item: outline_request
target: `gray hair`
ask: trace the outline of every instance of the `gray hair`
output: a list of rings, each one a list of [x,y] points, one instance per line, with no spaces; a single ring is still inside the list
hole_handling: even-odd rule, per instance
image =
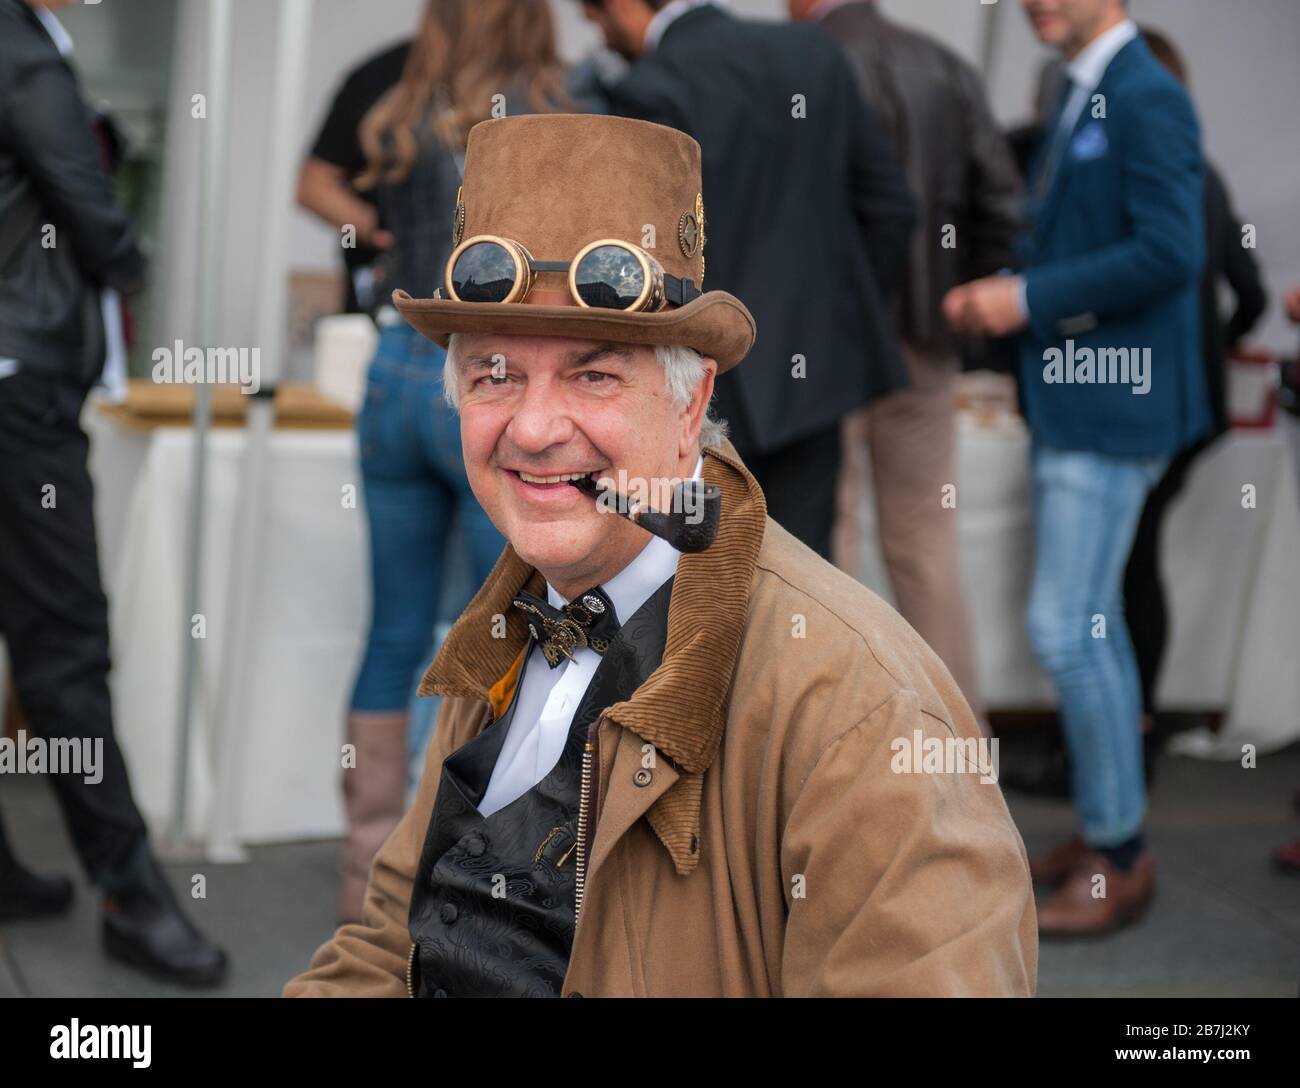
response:
[[[696,389],[707,373],[702,354],[690,347],[657,345],[654,349],[656,357],[663,368],[666,388],[674,405],[681,410],[688,405]],[[458,410],[458,379],[457,342],[460,334],[452,334],[449,338],[443,374],[443,395],[450,408]],[[699,435],[700,449],[718,449],[726,438],[728,429],[726,421],[714,417],[707,407]]]

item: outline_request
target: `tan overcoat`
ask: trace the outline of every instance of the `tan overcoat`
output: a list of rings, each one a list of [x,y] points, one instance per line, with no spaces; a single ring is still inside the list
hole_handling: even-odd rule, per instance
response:
[[[706,552],[682,555],[673,585],[663,663],[629,700],[611,705],[599,718],[591,773],[595,811],[577,928],[563,993],[588,996],[1031,995],[1036,988],[1037,938],[1035,908],[1024,846],[999,789],[970,767],[906,771],[903,754],[974,747],[979,728],[947,669],[915,632],[876,595],[819,557],[767,517],[762,491],[728,442],[705,453],[703,478],[722,487],[724,506],[719,538]],[[507,706],[527,632],[510,599],[522,587],[544,593],[543,577],[508,547],[427,672],[420,691],[445,695],[416,801],[376,857],[362,923],[342,926],[283,991],[286,996],[407,996],[411,957],[407,906],[445,757],[483,730]]]

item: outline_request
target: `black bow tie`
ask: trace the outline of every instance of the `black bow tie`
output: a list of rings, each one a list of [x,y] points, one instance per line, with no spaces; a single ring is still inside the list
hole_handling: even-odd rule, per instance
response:
[[[522,591],[515,596],[512,604],[525,613],[532,638],[539,642],[549,666],[555,668],[566,659],[571,659],[576,649],[588,647],[603,656],[620,627],[612,602],[599,587],[592,587],[558,610],[546,600]]]

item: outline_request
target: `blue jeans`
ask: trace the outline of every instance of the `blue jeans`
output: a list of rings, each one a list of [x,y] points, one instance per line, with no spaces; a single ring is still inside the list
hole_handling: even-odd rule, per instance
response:
[[[372,616],[366,650],[351,699],[352,710],[378,712],[407,709],[420,669],[427,665],[434,636],[453,526],[457,516],[466,544],[474,590],[478,590],[506,544],[474,497],[464,468],[457,415],[443,400],[442,372],[446,352],[404,324],[382,328],[377,351],[369,369],[366,400],[357,422],[363,486],[370,541]]]
[[[1123,611],[1123,575],[1145,499],[1169,460],[1164,456],[1144,458],[1118,457],[1093,452],[1057,450],[1035,443],[1031,456],[1037,549],[1027,619],[1029,637],[1039,658],[1056,683],[1063,728],[1072,763],[1073,789],[1085,842],[1094,848],[1118,845],[1142,830],[1146,806],[1140,722],[1142,707],[1139,674]]]

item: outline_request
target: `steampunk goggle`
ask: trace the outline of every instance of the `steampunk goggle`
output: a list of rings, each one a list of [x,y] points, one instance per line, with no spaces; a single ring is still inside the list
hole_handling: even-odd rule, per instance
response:
[[[670,304],[681,306],[702,294],[692,280],[669,275],[655,258],[643,249],[617,239],[599,239],[584,246],[572,261],[537,261],[518,241],[491,235],[478,235],[465,240],[454,249],[447,263],[444,280],[447,298],[465,302],[523,303],[542,272],[566,272],[569,292],[578,306],[629,311],[657,311]]]

